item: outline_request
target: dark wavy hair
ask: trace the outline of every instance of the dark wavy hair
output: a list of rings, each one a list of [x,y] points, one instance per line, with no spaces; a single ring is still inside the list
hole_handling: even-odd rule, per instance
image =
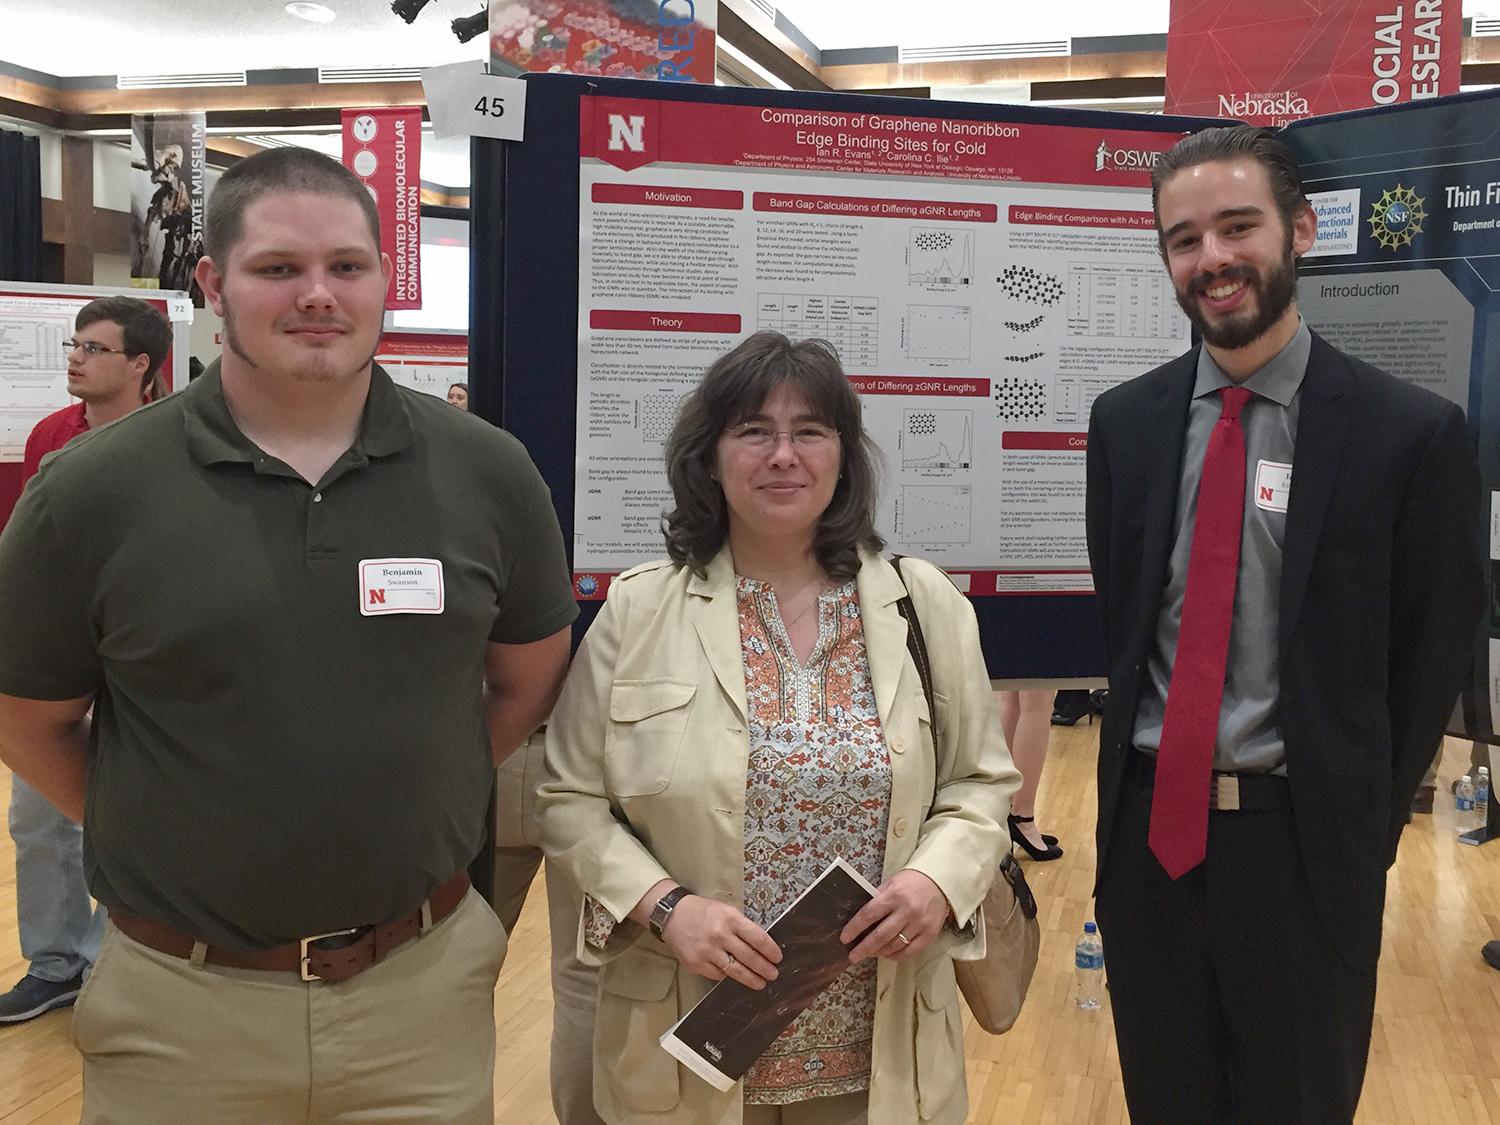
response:
[[[795,344],[777,332],[760,331],[717,360],[682,403],[665,449],[666,468],[676,507],[664,515],[662,523],[669,558],[702,573],[727,540],[730,516],[722,490],[712,474],[719,439],[725,430],[753,416],[775,388],[785,385],[803,395],[816,419],[838,431],[841,439],[841,473],[832,498],[818,522],[814,536],[814,556],[831,579],[844,583],[860,570],[859,550],[880,551],[885,543],[873,527],[879,484],[879,453],[863,428],[860,404],[831,343],[813,338]]]
[[[1265,170],[1273,199],[1283,223],[1289,246],[1293,222],[1312,205],[1306,197],[1296,157],[1285,143],[1270,129],[1245,125],[1207,129],[1184,137],[1161,157],[1152,172],[1152,199],[1160,250],[1165,258],[1165,243],[1160,219],[1159,198],[1163,186],[1180,171],[1205,163],[1230,161],[1245,157],[1252,159]]]

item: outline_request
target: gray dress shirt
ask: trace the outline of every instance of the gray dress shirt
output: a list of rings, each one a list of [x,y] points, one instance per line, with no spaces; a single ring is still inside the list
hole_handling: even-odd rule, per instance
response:
[[[1225,682],[1213,760],[1215,771],[1285,774],[1285,747],[1277,722],[1279,696],[1278,625],[1286,506],[1300,404],[1300,392],[1310,354],[1311,335],[1301,321],[1294,336],[1282,350],[1241,385],[1255,393],[1241,414],[1247,453],[1245,508]],[[1201,349],[1186,430],[1167,586],[1164,590],[1133,735],[1136,748],[1153,755],[1159,749],[1167,694],[1176,653],[1203,460],[1213,428],[1221,413],[1220,389],[1234,385],[1205,349]]]

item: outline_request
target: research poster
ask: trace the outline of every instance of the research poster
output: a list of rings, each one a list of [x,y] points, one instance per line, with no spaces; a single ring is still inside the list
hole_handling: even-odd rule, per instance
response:
[[[67,390],[67,354],[63,343],[72,337],[75,317],[88,299],[0,293],[0,463],[22,461],[26,441],[31,431],[43,417],[72,403]]]
[[[1310,326],[1340,348],[1464,406],[1474,430],[1485,489],[1500,490],[1500,135],[1494,130],[1500,99],[1488,93],[1407,105],[1384,111],[1295,124],[1283,134],[1298,156],[1319,222],[1318,242],[1301,264],[1298,303]],[[1490,665],[1474,681],[1491,687],[1474,694],[1489,706],[1475,709],[1490,726],[1477,734],[1493,739],[1500,720],[1500,564],[1491,538],[1490,610],[1485,625],[1489,643],[1476,646],[1477,659]]]
[[[661,460],[678,403],[714,359],[760,328],[829,340],[861,395],[866,425],[884,456],[878,526],[892,550],[933,559],[971,595],[1091,593],[1084,534],[1085,443],[1089,409],[1099,393],[1186,350],[1190,333],[1159,259],[1150,202],[1150,168],[1181,133],[778,107],[584,97],[581,106],[575,589],[582,599],[602,597],[613,574],[663,553],[659,518],[671,502]]]

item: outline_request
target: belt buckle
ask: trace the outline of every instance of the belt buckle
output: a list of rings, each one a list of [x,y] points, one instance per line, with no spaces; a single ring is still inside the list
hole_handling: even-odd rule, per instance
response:
[[[331,937],[349,936],[356,933],[364,927],[351,927],[309,936],[299,939],[299,971],[301,980],[305,982],[311,982],[325,979],[317,974],[311,972],[309,968],[310,959],[309,952],[309,944]]]
[[[1241,808],[1240,793],[1240,780],[1238,776],[1227,774],[1216,774],[1214,778],[1214,808],[1220,811],[1236,811]]]

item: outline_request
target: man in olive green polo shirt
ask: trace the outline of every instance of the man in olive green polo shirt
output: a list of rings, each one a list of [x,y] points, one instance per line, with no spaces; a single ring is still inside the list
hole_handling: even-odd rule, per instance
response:
[[[365,187],[338,164],[306,149],[272,149],[226,171],[211,197],[199,285],[224,322],[225,354],[184,391],[76,442],[49,461],[27,490],[0,542],[0,759],[85,827],[89,887],[112,915],[98,962],[74,1012],[75,1038],[84,1055],[84,1121],[250,1123],[394,1119],[490,1125],[494,1052],[493,987],[505,950],[504,930],[462,875],[481,845],[493,756],[518,746],[549,711],[568,659],[568,627],[576,613],[550,496],[522,447],[503,432],[436,399],[400,389],[373,363],[389,269]],[[98,697],[91,736],[83,717]]]

